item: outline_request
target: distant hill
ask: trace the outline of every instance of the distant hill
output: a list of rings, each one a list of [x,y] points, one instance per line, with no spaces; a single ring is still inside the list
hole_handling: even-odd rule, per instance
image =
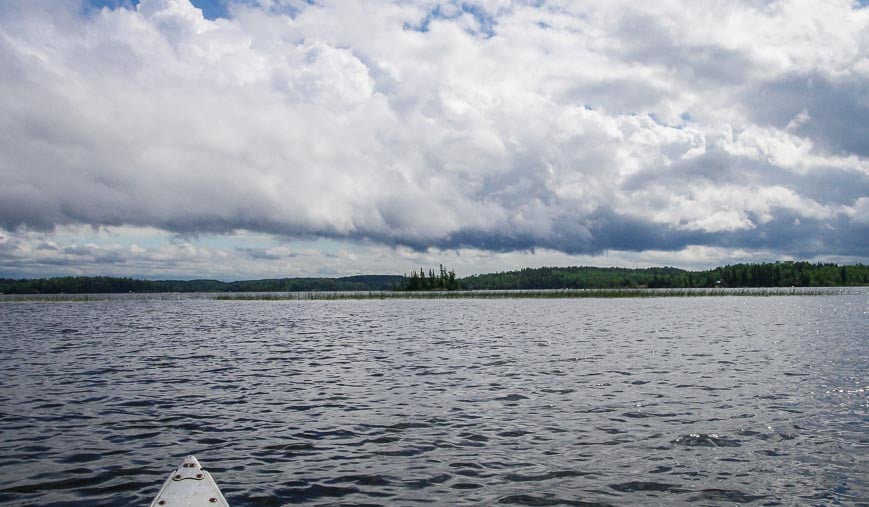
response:
[[[220,291],[229,292],[283,292],[306,291],[355,291],[392,290],[404,278],[399,275],[358,275],[349,277],[333,278],[290,278],[241,281],[228,283]]]
[[[516,271],[476,275],[460,279],[463,289],[493,290],[506,289],[526,290],[537,289],[569,289],[641,287],[669,286],[673,282],[689,272],[676,268],[669,267],[641,269],[582,267],[545,267],[541,268],[527,268]]]
[[[216,280],[161,280],[157,281],[112,277],[63,277],[43,279],[0,279],[0,293],[13,294],[42,294],[77,293],[81,294],[138,292],[143,293],[167,292],[273,292],[308,291],[355,291],[390,290],[399,284],[403,277],[398,275],[360,275],[340,278],[290,278],[224,282]]]
[[[458,279],[444,278],[446,271],[442,266],[439,274],[431,270],[429,278],[449,281],[449,287],[443,284],[421,284],[412,290],[441,290],[455,288],[470,290],[511,290],[637,288],[772,287],[828,287],[869,285],[869,267],[862,264],[840,266],[830,263],[789,262],[729,265],[708,270],[691,271],[670,267],[641,268],[556,267],[528,268],[515,271],[475,275]],[[340,291],[380,291],[410,288],[407,283],[413,279],[397,275],[359,275],[339,278],[287,278],[224,282],[216,280],[167,280],[157,281],[110,277],[67,277],[35,279],[0,279],[0,294],[76,294],[147,292],[281,292]]]
[[[753,287],[785,287],[856,286],[869,284],[869,267],[861,264],[841,266],[830,263],[786,262],[729,265],[701,271],[689,271],[671,267],[634,269],[624,268],[562,267],[528,268],[516,271],[470,276],[459,280],[463,289],[516,290],[545,289],[666,288]]]

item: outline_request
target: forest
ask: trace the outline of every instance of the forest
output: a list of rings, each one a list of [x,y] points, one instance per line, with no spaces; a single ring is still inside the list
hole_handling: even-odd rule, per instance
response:
[[[69,277],[30,279],[0,279],[0,294],[65,294],[192,292],[298,292],[321,291],[425,291],[571,289],[750,287],[828,287],[869,285],[869,266],[861,264],[849,265],[787,261],[785,262],[728,265],[707,270],[689,271],[671,267],[639,268],[557,267],[527,268],[515,271],[476,275],[460,278],[442,265],[436,270],[414,270],[408,275],[364,275],[336,278],[286,278],[224,282],[216,280],[145,280],[126,277]]]
[[[671,267],[630,269],[626,268],[562,267],[528,268],[516,271],[470,276],[459,280],[463,289],[477,290],[518,289],[595,289],[610,288],[701,288],[724,287],[817,287],[856,286],[869,284],[869,267],[861,264],[840,266],[831,263],[786,262],[729,265],[701,271],[689,271]]]
[[[123,277],[68,277],[33,279],[0,279],[0,293],[13,294],[86,294],[107,293],[218,292],[282,292],[305,291],[352,291],[393,290],[404,278],[399,275],[360,275],[340,278],[293,278],[269,279],[226,282],[215,280],[145,280]]]

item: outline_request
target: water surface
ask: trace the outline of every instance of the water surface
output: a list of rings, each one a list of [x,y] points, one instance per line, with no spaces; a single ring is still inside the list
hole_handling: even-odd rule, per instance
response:
[[[614,505],[663,504],[850,505],[867,501],[867,297],[845,296],[535,300],[218,301],[203,299],[104,300],[81,303],[0,303],[0,500],[5,505],[147,505],[183,455],[194,454],[212,472],[231,505],[491,505]]]

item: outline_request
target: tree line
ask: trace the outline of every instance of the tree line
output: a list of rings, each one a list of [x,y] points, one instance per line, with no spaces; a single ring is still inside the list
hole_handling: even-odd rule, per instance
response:
[[[437,273],[432,269],[430,269],[427,277],[424,268],[420,268],[419,272],[412,271],[410,276],[404,275],[395,290],[406,291],[420,291],[443,290],[459,290],[461,286],[453,270],[447,271],[445,267],[441,264]]]
[[[702,271],[689,271],[671,267],[637,268],[559,267],[525,268],[521,270],[477,275],[460,278],[442,265],[437,269],[412,271],[409,275],[365,275],[336,278],[286,278],[224,282],[216,280],[144,280],[126,277],[69,277],[30,279],[0,279],[0,293],[23,294],[162,292],[261,292],[370,291],[490,290],[660,288],[761,287],[791,287],[854,286],[869,285],[869,267],[862,264],[846,265],[786,261],[788,262],[733,264]]]
[[[399,275],[361,275],[341,278],[293,278],[271,279],[224,282],[216,280],[144,280],[125,277],[67,277],[32,279],[0,279],[0,293],[13,294],[44,294],[75,293],[82,294],[109,293],[214,292],[264,292],[351,291],[393,290],[403,278]]]
[[[786,262],[769,263],[747,263],[724,266],[702,271],[689,271],[671,267],[639,268],[556,267],[528,268],[516,271],[471,276],[459,280],[463,288],[491,290],[506,289],[563,289],[646,288],[701,288],[724,287],[791,287],[852,286],[869,285],[869,267],[862,264],[840,266],[832,263]]]

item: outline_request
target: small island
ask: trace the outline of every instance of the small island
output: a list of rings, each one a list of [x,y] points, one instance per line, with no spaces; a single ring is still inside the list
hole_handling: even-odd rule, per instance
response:
[[[400,291],[452,291],[461,289],[461,285],[457,280],[455,272],[452,270],[447,271],[441,263],[438,273],[430,269],[427,277],[424,269],[420,268],[419,272],[412,271],[410,276],[404,275],[395,290]]]

